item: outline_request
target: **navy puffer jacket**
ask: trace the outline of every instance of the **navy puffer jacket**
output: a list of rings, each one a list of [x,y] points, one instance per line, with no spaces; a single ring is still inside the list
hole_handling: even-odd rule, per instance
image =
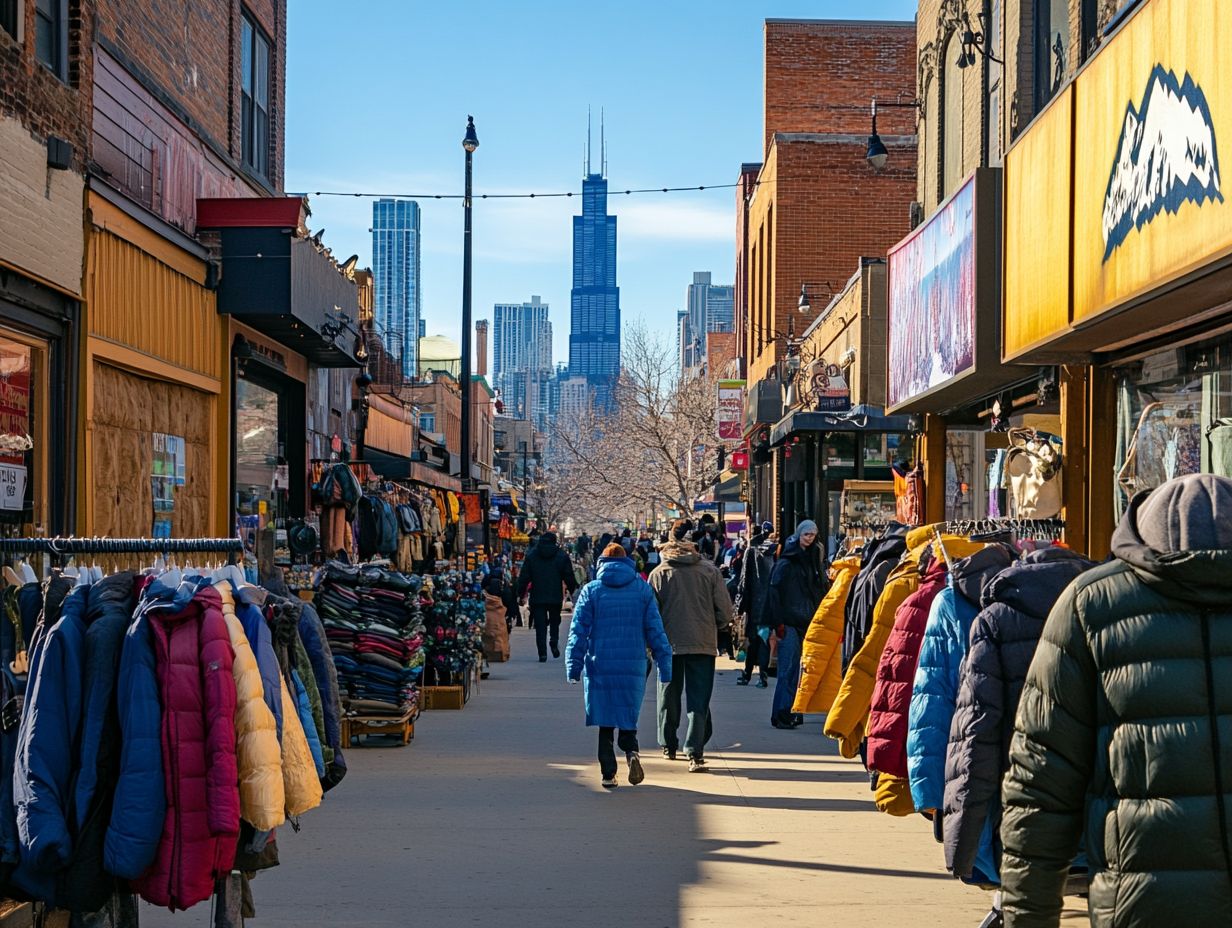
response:
[[[321,700],[325,735],[328,746],[333,749],[333,757],[326,763],[326,773],[322,780],[323,787],[328,790],[339,783],[346,774],[347,768],[342,752],[341,720],[342,710],[336,669],[321,620],[312,604],[304,603],[298,624],[299,636],[307,653],[320,695]]]

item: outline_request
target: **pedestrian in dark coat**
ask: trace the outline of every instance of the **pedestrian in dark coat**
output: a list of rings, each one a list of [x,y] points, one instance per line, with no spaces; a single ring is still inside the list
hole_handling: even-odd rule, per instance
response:
[[[770,522],[762,524],[762,531],[752,539],[742,558],[734,607],[736,614],[744,619],[743,632],[746,639],[746,658],[744,670],[737,678],[737,685],[749,685],[754,667],[758,670],[757,688],[767,688],[767,667],[769,660],[769,643],[760,633],[761,629],[769,627],[766,605],[769,589],[769,581],[778,545]]]
[[[1232,908],[1232,854],[1228,802],[1232,789],[1232,689],[1227,668],[1232,667],[1232,479],[1190,474],[1134,498],[1113,536],[1113,561],[1090,570],[1070,586],[1049,615],[1021,697],[1003,790],[1003,889],[1008,928],[1058,926],[1067,869],[1082,841],[1092,869],[1088,905],[1092,924],[1098,928],[1163,928],[1228,923]]]
[[[804,721],[802,717],[797,718],[791,711],[799,681],[802,640],[828,587],[818,539],[818,526],[811,520],[804,520],[798,525],[796,534],[789,538],[771,573],[766,606],[768,623],[778,627],[779,641],[775,694],[772,705],[771,724],[777,728],[795,728]]]
[[[577,590],[577,580],[567,554],[559,548],[555,532],[545,532],[532,552],[524,559],[518,582],[518,598],[523,599],[529,594],[531,621],[535,631],[540,662],[546,662],[550,630],[550,643],[553,657],[560,658],[559,639],[561,616],[565,588],[571,594]]]
[[[971,877],[988,818],[993,818],[992,835],[997,833],[1000,820],[1000,786],[1009,762],[1009,747],[1021,692],[1047,616],[1067,586],[1095,563],[1059,546],[1033,552],[992,579],[984,593],[982,610],[976,617],[970,633],[970,647],[960,673],[959,691],[947,749],[943,827],[947,867],[958,877]],[[991,852],[994,865],[999,857],[999,841]]]

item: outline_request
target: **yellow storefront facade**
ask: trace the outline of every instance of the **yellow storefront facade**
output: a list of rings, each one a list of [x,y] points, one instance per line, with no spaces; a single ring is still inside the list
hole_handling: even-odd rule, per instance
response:
[[[1079,546],[1098,556],[1107,552],[1112,531],[1132,494],[1194,471],[1232,475],[1232,213],[1220,158],[1232,143],[1232,72],[1221,59],[1232,38],[1232,8],[1218,0],[1149,0],[1133,13],[1010,149],[1005,158],[1005,201],[1003,362],[1063,366],[1067,517]]]

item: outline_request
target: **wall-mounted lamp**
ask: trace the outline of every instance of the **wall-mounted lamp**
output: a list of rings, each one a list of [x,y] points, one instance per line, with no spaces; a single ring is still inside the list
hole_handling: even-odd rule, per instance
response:
[[[848,347],[839,358],[839,366],[845,370],[850,368],[855,362],[857,355],[855,347]]]
[[[889,152],[877,130],[877,113],[879,104],[876,98],[872,99],[871,106],[872,125],[866,155],[866,159],[872,168],[877,171],[883,170],[888,161]],[[918,100],[905,101],[883,102],[879,106],[894,108],[912,108],[920,111],[921,105]]]
[[[975,31],[969,13],[964,11],[962,15],[962,30],[961,41],[962,47],[956,64],[961,70],[977,64],[976,52],[995,64],[1005,64],[1002,60],[995,57],[986,47],[988,41],[987,36],[987,23],[985,15],[982,11],[977,14],[980,23],[981,31]]]
[[[807,292],[807,285],[802,282],[800,295],[798,301],[798,309],[800,313],[807,314],[811,312],[811,306]]]

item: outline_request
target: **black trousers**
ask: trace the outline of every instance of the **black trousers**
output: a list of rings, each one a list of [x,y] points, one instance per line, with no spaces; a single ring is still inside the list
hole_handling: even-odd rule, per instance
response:
[[[754,628],[754,634],[747,639],[744,672],[747,677],[751,677],[755,667],[760,672],[765,673],[765,666],[768,661],[768,644],[757,635]]]
[[[559,648],[559,642],[562,604],[548,605],[538,605],[532,604],[530,608],[531,622],[535,630],[538,655],[542,658],[547,656],[550,627],[550,642],[553,648]]]
[[[598,756],[602,775],[606,778],[611,778],[615,776],[618,768],[614,745],[614,741],[616,729],[612,727],[600,727],[598,739]],[[627,754],[639,751],[637,736],[637,731],[620,729],[618,743],[620,750]]]

